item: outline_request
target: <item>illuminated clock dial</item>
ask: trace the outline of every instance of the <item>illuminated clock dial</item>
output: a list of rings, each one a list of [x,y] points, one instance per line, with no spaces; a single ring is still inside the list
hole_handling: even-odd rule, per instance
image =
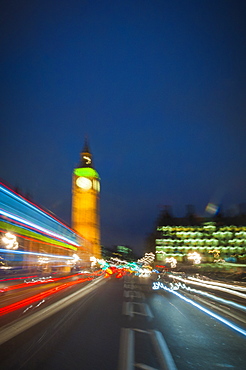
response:
[[[92,181],[89,179],[85,177],[78,177],[76,181],[76,185],[79,187],[84,190],[88,190],[91,189],[92,185]]]
[[[97,180],[93,180],[93,189],[97,191],[98,192],[100,192],[100,182]]]

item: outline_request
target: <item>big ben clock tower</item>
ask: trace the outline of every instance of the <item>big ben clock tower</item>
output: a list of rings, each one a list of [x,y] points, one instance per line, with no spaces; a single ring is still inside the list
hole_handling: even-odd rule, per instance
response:
[[[100,238],[99,206],[100,179],[98,173],[93,167],[92,157],[88,145],[87,140],[85,140],[85,144],[82,152],[81,153],[81,159],[79,167],[74,169],[73,173],[72,194],[72,226],[74,230],[88,241],[89,241],[89,253],[99,259],[101,255]]]

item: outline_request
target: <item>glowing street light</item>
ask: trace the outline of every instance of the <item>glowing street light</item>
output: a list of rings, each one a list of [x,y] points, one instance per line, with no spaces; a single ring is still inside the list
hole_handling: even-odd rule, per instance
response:
[[[5,245],[5,248],[11,250],[17,250],[18,248],[18,243],[16,239],[16,236],[9,232],[7,232],[3,238],[2,236],[2,241]]]
[[[177,264],[177,260],[173,257],[167,257],[166,259],[166,263],[170,263],[171,267],[171,268],[175,268]]]
[[[188,259],[193,261],[194,264],[200,264],[201,262],[201,257],[199,253],[195,252],[191,253],[188,254]]]

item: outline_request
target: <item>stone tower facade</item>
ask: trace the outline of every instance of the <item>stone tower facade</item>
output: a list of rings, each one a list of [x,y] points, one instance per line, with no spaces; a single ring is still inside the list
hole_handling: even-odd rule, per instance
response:
[[[89,253],[99,259],[101,255],[100,236],[99,198],[100,190],[100,178],[93,166],[92,154],[90,152],[87,140],[85,140],[84,148],[81,153],[81,158],[79,166],[73,170],[72,193],[72,228],[84,238],[87,240],[87,247]]]

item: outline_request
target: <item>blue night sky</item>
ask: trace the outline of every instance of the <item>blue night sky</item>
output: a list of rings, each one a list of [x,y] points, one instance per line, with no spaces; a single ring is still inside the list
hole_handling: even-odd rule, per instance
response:
[[[157,217],[163,205],[171,205],[174,216],[185,216],[187,204],[193,204],[198,215],[204,215],[208,203],[223,204],[223,209],[237,211],[238,204],[246,201],[246,2],[234,0],[135,0],[48,0],[0,0],[0,7],[0,105],[1,134],[0,139],[0,176],[4,182],[14,187],[18,185],[24,193],[31,193],[33,201],[49,209],[66,222],[70,223],[72,169],[78,164],[85,137],[87,134],[95,166],[101,177],[101,222],[102,244],[108,247],[119,244],[127,244],[142,255],[146,235],[152,231]]]

